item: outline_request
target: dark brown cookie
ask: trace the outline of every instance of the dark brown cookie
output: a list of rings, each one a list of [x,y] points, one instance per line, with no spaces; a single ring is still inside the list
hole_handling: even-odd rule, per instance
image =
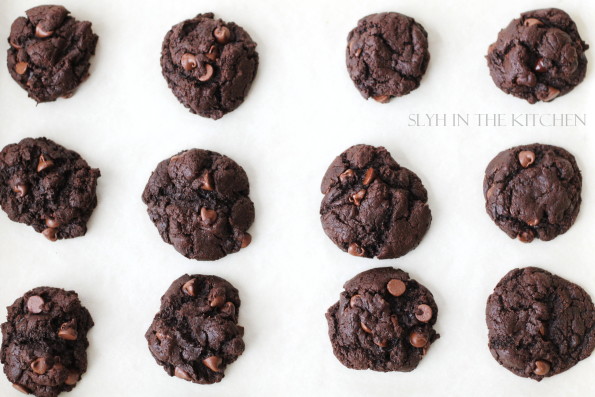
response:
[[[329,328],[329,335],[335,355],[344,366],[355,369],[370,369],[383,372],[394,371],[408,372],[415,369],[434,341],[440,337],[432,327],[437,321],[438,309],[430,291],[414,280],[410,279],[408,273],[389,267],[372,269],[359,274],[345,284],[339,301],[328,309],[326,316]]]
[[[582,176],[573,155],[560,147],[538,144],[513,147],[498,154],[488,165],[485,174],[483,189],[486,202],[486,211],[495,223],[512,238],[518,238],[524,242],[530,242],[536,237],[545,241],[551,240],[569,229],[575,221],[579,212],[581,201]]]
[[[322,180],[321,191],[324,195],[320,211],[322,224],[325,232],[337,246],[353,255],[379,259],[396,258],[404,255],[418,245],[428,229],[431,221],[431,213],[427,203],[427,192],[419,178],[411,171],[399,165],[385,148],[366,145],[355,145],[344,152],[333,161]]]
[[[192,112],[202,116],[217,119],[234,110],[244,101],[255,77],[258,67],[258,54],[255,49],[256,44],[244,29],[232,22],[227,23],[219,19],[215,21],[213,13],[205,13],[175,25],[166,35],[163,42],[161,59],[162,73],[177,99]]]
[[[11,220],[29,225],[52,241],[82,236],[87,232],[87,222],[97,204],[96,185],[101,172],[97,169],[92,169],[78,153],[67,149],[46,138],[27,138],[16,144],[9,144],[0,153],[0,204]]]
[[[207,150],[193,149],[178,154],[159,163],[149,180],[143,194],[143,200],[148,207],[148,213],[164,241],[173,245],[180,253],[189,258],[200,260],[215,260],[246,247],[252,240],[247,231],[254,221],[254,206],[249,197],[249,184],[247,176],[242,167],[228,157]]]
[[[152,355],[168,374],[194,383],[209,384],[220,382],[224,376],[224,369],[243,353],[245,346],[242,338],[244,330],[237,322],[241,302],[236,288],[224,279],[215,276],[195,275],[185,275],[174,281],[161,300],[161,307],[145,335]]]
[[[89,77],[90,58],[95,52],[98,36],[93,33],[90,22],[81,22],[68,15],[69,11],[61,6],[45,5],[36,7],[26,11],[27,18],[19,17],[13,22],[9,38],[8,67],[10,74],[19,85],[28,92],[29,96],[39,103],[53,101],[60,97],[68,98],[73,95],[76,88]]]
[[[509,24],[507,28],[500,31],[497,41],[489,47],[487,58],[488,64],[493,81],[503,91],[533,103],[540,101],[548,102],[569,92],[584,80],[587,66],[585,52],[589,47],[581,38],[574,22],[567,13],[559,9],[551,8],[526,12]]]
[[[16,389],[27,394],[31,393],[39,397],[54,397],[64,391],[71,391],[87,368],[87,359],[86,350],[88,346],[87,333],[93,325],[93,321],[87,309],[82,306],[75,292],[49,287],[39,287],[28,292],[8,307],[8,317],[6,322],[2,324],[2,333],[3,337],[1,359],[6,376]]]
[[[497,285],[487,301],[486,320],[489,332],[489,348],[495,359],[503,366],[518,376],[529,377],[538,381],[565,371],[589,356],[595,347],[595,307],[589,295],[579,286],[539,268],[529,267],[510,271]]]
[[[356,27],[349,33],[346,54],[347,69],[351,78],[363,97],[367,99],[371,97],[380,103],[388,103],[391,98],[405,95],[418,88],[429,64],[430,56],[428,49],[427,33],[423,27],[412,18],[395,12],[386,12],[367,16],[361,19]]]

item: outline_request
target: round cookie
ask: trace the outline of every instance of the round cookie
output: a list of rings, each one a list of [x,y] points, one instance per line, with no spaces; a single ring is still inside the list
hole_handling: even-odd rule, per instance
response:
[[[320,208],[321,220],[324,231],[335,244],[344,251],[356,256],[384,259],[400,257],[416,247],[424,236],[431,223],[431,214],[427,201],[427,192],[419,178],[411,171],[399,165],[385,148],[366,145],[355,145],[345,151],[333,161],[322,180],[321,191],[324,195]]]
[[[483,187],[487,213],[498,226],[512,238],[517,238],[523,242],[530,242],[535,238],[548,241],[565,232],[570,228],[576,219],[580,208],[581,198],[582,177],[574,156],[560,147],[537,144],[518,146],[499,153],[489,164],[486,169]]]
[[[427,69],[430,59],[428,48],[427,33],[423,27],[412,18],[395,12],[387,12],[370,15],[359,20],[358,24],[348,35],[348,45],[346,51],[346,60],[348,72],[356,87],[366,100],[371,97],[381,103],[388,103],[391,98],[405,95],[419,87],[421,80]]]
[[[416,281],[409,278],[408,273],[389,267],[384,267],[365,271],[346,282],[339,301],[329,308],[326,314],[329,330],[329,335],[335,356],[346,367],[354,369],[370,369],[383,372],[394,371],[408,372],[416,368],[434,341],[440,337],[433,328],[437,319],[438,309],[430,291]]]
[[[6,145],[0,153],[0,204],[11,220],[29,225],[42,234],[51,241],[82,236],[86,234],[88,221],[97,204],[96,185],[101,172],[97,169],[92,169],[78,153],[67,149],[46,138],[25,138],[17,144]]]
[[[510,271],[497,285],[487,301],[486,320],[489,332],[489,348],[495,359],[503,366],[518,376],[531,378],[538,381],[565,371],[589,356],[595,347],[595,307],[589,295],[579,286],[539,268],[529,267]]]
[[[259,60],[255,43],[244,29],[232,22],[227,23],[219,19],[215,21],[213,13],[205,13],[175,25],[166,35],[163,42],[161,59],[162,73],[171,89],[180,102],[194,113],[217,120],[237,108],[245,99],[257,72]]]
[[[488,48],[487,61],[493,81],[504,92],[526,100],[533,105],[538,101],[548,102],[569,92],[584,80],[587,66],[585,52],[589,47],[581,38],[574,22],[567,13],[559,9],[551,8],[531,11],[523,13],[520,18],[514,20],[498,34],[498,40]]]
[[[216,260],[250,245],[251,237],[247,232],[254,220],[254,206],[249,197],[249,181],[244,169],[228,157],[208,150],[192,149],[180,153],[159,163],[148,182],[142,196],[144,202],[148,207],[148,213],[164,241],[174,246],[178,252],[191,259],[204,260]]]
[[[87,359],[86,350],[88,346],[87,333],[93,325],[93,321],[87,309],[82,306],[75,292],[51,287],[39,287],[28,292],[8,307],[8,317],[6,322],[2,324],[2,342],[1,359],[6,376],[16,389],[27,394],[31,393],[38,397],[54,397],[64,391],[71,391],[87,368]]]
[[[188,381],[201,384],[211,384],[223,380],[225,367],[235,361],[243,352],[245,347],[242,337],[245,330],[237,322],[241,302],[236,288],[224,279],[215,276],[197,275],[184,275],[172,283],[170,287],[161,299],[161,307],[145,335],[152,355],[170,376],[175,376]]]
[[[70,12],[62,6],[50,5],[36,7],[26,11],[27,18],[19,17],[13,23],[8,41],[10,45],[8,52],[7,63],[9,71],[13,79],[37,102],[47,102],[54,101],[60,97],[68,98],[73,95],[76,88],[89,77],[90,58],[95,52],[98,36],[93,33],[90,22],[81,22],[69,16]]]

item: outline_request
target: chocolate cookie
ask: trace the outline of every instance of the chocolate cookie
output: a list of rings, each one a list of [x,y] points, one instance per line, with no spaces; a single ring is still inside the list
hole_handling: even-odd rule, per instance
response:
[[[11,220],[29,225],[42,234],[51,241],[82,236],[86,233],[88,220],[97,204],[96,187],[101,172],[97,169],[92,169],[78,153],[67,149],[46,138],[27,138],[16,144],[9,144],[0,153],[0,204]]]
[[[60,97],[68,98],[73,95],[76,88],[89,77],[90,58],[95,52],[98,36],[93,33],[90,22],[81,22],[68,15],[69,11],[61,6],[46,5],[36,7],[26,11],[27,18],[19,17],[13,22],[10,35],[8,40],[10,45],[8,52],[8,69],[13,79],[24,89],[28,92],[29,96],[39,103],[53,101]]]
[[[488,165],[485,174],[483,189],[486,202],[486,210],[494,222],[512,238],[517,238],[523,242],[530,242],[536,237],[545,241],[551,240],[569,229],[577,218],[581,202],[582,176],[573,155],[560,147],[537,144],[518,146],[499,153]]]
[[[147,184],[142,197],[148,208],[148,213],[164,241],[174,246],[178,252],[191,259],[204,260],[216,260],[250,245],[251,237],[247,232],[254,220],[254,206],[249,197],[249,184],[247,175],[241,166],[228,157],[207,150],[193,149],[178,154],[161,162],[151,176]]]
[[[585,52],[589,47],[581,38],[574,22],[567,13],[559,9],[551,8],[526,12],[510,23],[506,29],[500,31],[497,41],[489,46],[487,58],[490,73],[495,84],[504,92],[526,100],[532,104],[538,101],[548,102],[569,92],[584,80],[587,66]]]
[[[39,397],[54,397],[64,391],[71,391],[87,368],[86,350],[88,346],[87,332],[94,324],[89,312],[81,304],[75,292],[49,287],[39,287],[28,292],[7,308],[8,314],[7,322],[2,324],[2,342],[1,359],[6,376],[16,389],[27,394],[31,393]]]
[[[427,203],[427,193],[420,179],[411,171],[399,165],[385,148],[366,145],[355,145],[348,149],[335,159],[328,169],[322,181],[321,192],[325,195],[322,201],[320,210],[322,226],[325,232],[338,247],[352,255],[378,259],[396,258],[404,255],[418,245],[428,229],[431,221],[431,213]]]
[[[538,381],[565,371],[589,356],[595,347],[595,308],[589,295],[579,286],[539,268],[529,267],[510,271],[497,285],[487,302],[486,319],[489,332],[489,348],[495,359],[503,366],[518,376],[529,377]]]
[[[367,16],[359,20],[357,27],[350,32],[347,39],[346,61],[349,74],[355,85],[365,99],[371,97],[381,103],[388,103],[392,97],[404,96],[419,87],[421,80],[427,69],[430,59],[428,48],[427,33],[422,26],[412,18],[395,12],[387,12]]]
[[[219,19],[215,21],[213,13],[204,13],[176,25],[166,34],[162,47],[161,65],[163,75],[177,99],[194,113],[217,120],[237,108],[245,99],[257,72],[258,64],[258,54],[255,49],[257,45],[243,28],[231,22],[227,23]]]
[[[414,280],[410,279],[408,273],[388,267],[372,269],[359,274],[344,284],[345,291],[341,293],[340,300],[328,309],[326,316],[329,328],[329,335],[335,355],[342,364],[351,369],[370,369],[383,372],[394,371],[408,372],[415,369],[434,341],[440,337],[432,327],[437,321],[438,309],[430,291]]]
[[[243,353],[245,347],[242,337],[245,330],[236,323],[241,302],[236,288],[224,279],[215,276],[197,275],[185,275],[174,281],[161,300],[161,307],[145,335],[152,355],[168,374],[194,383],[209,384],[220,382],[224,376],[224,369]]]

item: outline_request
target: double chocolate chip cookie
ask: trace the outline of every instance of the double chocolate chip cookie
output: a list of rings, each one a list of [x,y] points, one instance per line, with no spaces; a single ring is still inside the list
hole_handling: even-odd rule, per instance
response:
[[[225,368],[234,361],[243,353],[245,346],[242,338],[244,330],[238,323],[239,308],[241,304],[237,289],[224,279],[215,276],[197,275],[185,275],[174,281],[161,300],[161,307],[145,335],[152,355],[170,376],[175,376],[188,381],[201,384],[210,384],[222,381]]]
[[[346,367],[354,369],[370,369],[383,372],[394,371],[408,372],[416,368],[432,344],[439,336],[433,328],[437,319],[438,309],[430,291],[401,270],[386,267],[369,270],[359,274],[344,284],[345,291],[341,293],[339,302],[330,307],[326,314],[329,330],[329,335],[335,356]]]
[[[531,145],[517,146],[499,153],[488,165],[485,174],[483,189],[486,202],[486,211],[495,223],[512,238],[517,238],[523,242],[530,242],[536,237],[545,241],[551,240],[569,229],[575,221],[579,212],[581,200],[582,177],[574,156],[563,148],[535,143]]]
[[[148,207],[148,213],[164,241],[174,246],[178,252],[191,259],[204,260],[216,260],[250,245],[251,237],[247,232],[254,220],[254,206],[249,197],[249,185],[248,178],[243,168],[230,158],[208,150],[192,149],[178,154],[159,163],[148,182],[142,196],[144,202]]]
[[[169,86],[179,101],[194,113],[217,120],[237,108],[245,99],[257,72],[259,58],[255,49],[257,45],[243,28],[231,22],[227,23],[219,19],[215,21],[213,13],[205,13],[177,24],[167,33],[163,42],[161,60],[162,72]]]
[[[88,220],[97,204],[96,187],[101,171],[90,167],[78,153],[67,149],[46,138],[26,138],[18,143],[6,146],[0,153],[0,204],[11,220],[29,225],[42,234],[51,241],[82,236],[86,233]]]
[[[415,173],[399,165],[385,148],[366,145],[355,145],[345,151],[333,161],[322,180],[321,191],[324,195],[320,208],[321,220],[324,231],[339,248],[355,256],[384,259],[400,257],[416,247],[430,226],[431,214],[427,201],[427,192],[422,183]]]
[[[365,99],[372,98],[381,103],[388,103],[391,98],[405,95],[419,87],[421,80],[427,69],[430,59],[428,48],[427,33],[423,27],[412,18],[395,12],[386,12],[367,16],[361,19],[356,27],[348,35],[348,45],[346,51],[346,60],[348,72],[356,87]]]
[[[54,397],[64,391],[69,391],[73,389],[87,368],[87,357],[86,350],[88,346],[87,333],[94,324],[89,312],[82,306],[77,294],[73,291],[66,291],[62,289],[47,287],[39,287],[28,292],[7,308],[8,314],[7,322],[2,324],[2,337],[1,361],[4,366],[4,372],[14,388],[26,394],[33,394],[38,397]]]
[[[529,267],[511,271],[499,282],[487,301],[486,318],[489,334],[489,348],[495,359],[503,366],[518,376],[531,378],[538,381],[565,371],[589,356],[595,347],[595,307],[589,295],[579,286],[539,268]]]
[[[525,12],[499,33],[497,41],[489,47],[487,58],[488,64],[493,81],[504,92],[526,100],[532,104],[538,101],[548,102],[569,92],[584,80],[587,66],[585,52],[589,47],[581,38],[574,21],[562,10],[552,8]]]
[[[13,79],[24,89],[28,92],[29,96],[39,103],[53,101],[60,97],[68,98],[73,95],[76,88],[89,77],[90,58],[95,52],[98,36],[93,33],[90,22],[81,22],[68,15],[71,13],[63,6],[49,5],[35,7],[25,12],[28,18],[20,17],[13,22],[8,40],[10,45],[7,62],[9,71]]]

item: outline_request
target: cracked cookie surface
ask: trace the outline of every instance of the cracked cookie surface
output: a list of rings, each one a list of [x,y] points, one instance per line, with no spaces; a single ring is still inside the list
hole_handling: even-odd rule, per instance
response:
[[[24,89],[28,92],[29,96],[39,103],[53,101],[60,97],[68,98],[73,95],[76,88],[89,77],[90,58],[95,52],[98,36],[93,33],[90,22],[86,21],[81,22],[69,16],[70,12],[62,6],[49,5],[35,7],[25,12],[27,17],[19,17],[12,24],[9,39],[10,48],[8,50],[7,63],[9,71],[13,79]]]
[[[399,165],[385,148],[366,145],[355,145],[348,149],[335,159],[328,169],[322,180],[321,191],[324,195],[320,209],[321,221],[324,231],[333,242],[344,251],[356,256],[384,259],[400,257],[416,247],[420,242],[430,226],[431,214],[427,201],[427,192],[419,178],[411,171]]]
[[[96,188],[100,170],[91,168],[76,152],[67,149],[46,138],[25,138],[17,144],[6,145],[0,153],[0,204],[11,220],[29,225],[52,241],[82,236],[86,233],[88,220],[97,204]]]
[[[47,287],[39,287],[28,292],[8,307],[8,319],[2,326],[3,340],[2,344],[1,359],[6,376],[16,389],[27,394],[31,393],[38,397],[54,397],[65,391],[71,391],[87,368],[87,357],[86,350],[88,346],[87,333],[93,325],[93,321],[87,309],[82,306],[77,294],[73,291],[66,291],[62,289]]]
[[[489,164],[486,169],[483,188],[487,212],[494,222],[512,238],[516,238],[524,242],[530,242],[535,238],[548,241],[567,231],[575,221],[580,210],[581,198],[582,177],[574,156],[563,148],[535,143],[530,145],[518,146],[499,153]]]
[[[566,94],[583,81],[588,63],[584,52],[590,47],[581,39],[575,23],[568,14],[559,9],[552,8],[531,11],[523,13],[520,18],[514,20],[499,33],[497,41],[488,48],[487,61],[493,81],[504,92],[526,100],[532,104],[538,101],[548,102]]]
[[[172,283],[170,287],[161,299],[161,307],[145,335],[152,355],[168,374],[194,383],[209,384],[222,381],[226,367],[233,362],[243,353],[245,346],[242,338],[244,330],[237,322],[241,302],[237,289],[224,279],[215,276],[197,275],[184,275]]]
[[[495,359],[503,366],[518,376],[531,378],[538,381],[565,371],[590,355],[595,346],[595,308],[589,295],[579,286],[539,268],[529,267],[510,271],[497,285],[487,301],[486,320],[489,332],[489,348]]]
[[[232,22],[227,23],[219,19],[214,19],[213,13],[205,13],[177,24],[167,33],[163,42],[161,59],[162,73],[171,89],[180,102],[194,113],[217,120],[240,106],[246,97],[256,75],[259,61],[258,54],[255,49],[257,45],[243,28]]]
[[[249,197],[249,181],[244,169],[228,157],[208,150],[192,149],[180,153],[159,163],[146,185],[142,198],[147,207],[148,213],[164,241],[174,246],[178,252],[191,259],[204,260],[215,260],[246,247],[252,240],[247,231],[254,221],[254,206]]]
[[[364,98],[372,98],[381,103],[388,103],[391,98],[405,95],[419,87],[421,80],[427,69],[430,58],[428,48],[427,33],[423,27],[412,18],[395,12],[387,12],[367,16],[359,20],[357,27],[350,32],[347,39],[346,60],[348,72],[353,82]]]
[[[370,369],[383,372],[394,371],[408,372],[416,368],[432,344],[439,336],[433,328],[437,319],[438,309],[430,291],[416,281],[409,278],[407,272],[389,267],[372,269],[359,274],[344,284],[345,291],[341,293],[339,301],[328,309],[326,314],[329,330],[329,335],[335,356],[346,367],[354,369]]]

